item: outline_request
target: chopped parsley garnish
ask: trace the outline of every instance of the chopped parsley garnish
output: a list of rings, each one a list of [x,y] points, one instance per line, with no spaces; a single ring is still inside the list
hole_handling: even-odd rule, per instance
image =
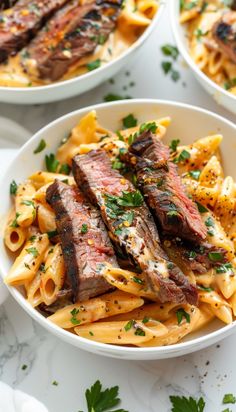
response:
[[[88,228],[87,224],[82,224],[80,232],[83,234],[86,234],[88,232]]]
[[[34,247],[31,247],[26,249],[27,253],[28,253],[32,254],[35,259],[39,254],[38,250]]]
[[[67,164],[62,164],[59,170],[59,173],[67,175],[69,175],[71,170],[70,166]]]
[[[25,364],[23,365],[22,365],[21,369],[24,370],[26,370],[28,366]]]
[[[57,386],[60,384],[58,382],[54,380],[52,383],[52,385]]]
[[[208,292],[212,292],[214,289],[210,287],[206,287],[202,285],[198,285],[198,288],[204,291]]]
[[[186,253],[188,254],[187,255],[190,260],[193,260],[197,255],[198,254],[194,251],[190,251]]]
[[[33,153],[36,154],[42,152],[46,147],[46,143],[44,139],[41,139],[41,140],[36,148]]]
[[[171,151],[172,152],[176,152],[178,144],[180,143],[180,140],[178,139],[173,139],[170,143],[169,147]]]
[[[36,235],[32,235],[29,239],[30,242],[34,242],[36,239],[37,238]]]
[[[143,203],[143,197],[139,191],[138,190],[133,192],[128,192],[124,191],[122,192],[122,196],[118,197],[117,198],[117,204],[121,206],[128,207],[140,207]]]
[[[152,133],[156,133],[158,127],[156,123],[155,122],[151,122],[149,123],[145,123],[141,124],[139,131],[140,134],[147,131],[151,131]]]
[[[232,78],[234,79],[231,79],[224,83],[224,87],[227,91],[228,90],[236,86],[236,78]]]
[[[97,43],[100,45],[102,45],[106,42],[107,38],[104,34],[99,34],[97,39]]]
[[[201,172],[200,170],[193,170],[189,172],[189,174],[193,179],[198,180],[199,180],[199,179]]]
[[[179,156],[174,159],[174,163],[178,163],[183,162],[190,158],[190,154],[187,150],[183,149],[179,155]]]
[[[178,58],[179,54],[179,52],[176,46],[170,45],[171,44],[166,44],[161,47],[162,53],[167,56],[171,56],[175,61]]]
[[[81,322],[81,320],[78,320],[77,317],[76,317],[79,312],[79,309],[74,308],[71,312],[70,312],[72,316],[70,320],[73,325],[79,325]]]
[[[35,208],[34,202],[29,200],[24,200],[20,203],[27,206],[31,206],[31,207]]]
[[[19,224],[18,224],[17,220],[20,215],[20,213],[16,212],[15,218],[12,222],[10,226],[11,227],[15,228],[19,227]]]
[[[144,281],[138,277],[136,276],[135,276],[131,279],[136,283],[142,285],[144,284]]]
[[[134,320],[129,320],[131,321],[128,321],[126,325],[125,324],[124,328],[126,332],[130,330],[134,325],[135,321],[134,323]]]
[[[121,170],[125,168],[125,164],[119,160],[117,159],[118,160],[114,160],[112,163],[112,169]]]
[[[101,60],[99,59],[95,59],[97,60],[87,63],[86,68],[87,66],[88,71],[91,71],[96,69],[100,67],[101,65]]]
[[[223,254],[219,252],[209,252],[208,255],[209,259],[214,262],[222,261],[223,259]]]
[[[135,331],[135,335],[140,336],[145,336],[146,334],[144,330],[142,328],[138,327]]]
[[[145,324],[149,322],[150,320],[150,318],[146,316],[145,316],[142,321],[143,324]]]
[[[24,262],[24,266],[29,270],[31,269],[29,264],[25,263]]]
[[[102,385],[98,379],[91,388],[86,390],[85,394],[87,403],[88,412],[104,412],[112,409],[120,404],[120,400],[118,396],[119,394],[119,388],[118,386],[107,388],[102,392]],[[123,409],[119,409],[113,412],[128,412]]]
[[[10,194],[12,195],[16,195],[18,186],[15,181],[14,179],[10,184]]]
[[[103,98],[105,102],[119,101],[120,100],[131,99],[131,96],[124,96],[124,97],[120,95],[112,93],[107,94],[104,98]]]
[[[214,220],[212,219],[213,218],[209,216],[205,221],[205,225],[208,227],[214,227],[215,225]]]
[[[171,71],[172,67],[172,63],[168,61],[163,61],[161,65],[162,68],[165,74],[167,74]]]
[[[208,235],[212,237],[213,235],[214,237],[214,230],[213,229],[209,229],[207,232]]]
[[[172,69],[171,74],[171,79],[175,82],[177,82],[180,78],[180,73],[176,70]]]
[[[45,160],[46,166],[47,171],[53,173],[57,172],[57,170],[59,165],[59,161],[56,159],[54,154],[52,153],[50,154],[45,156]]]
[[[220,273],[219,274],[223,273],[227,273],[228,271],[232,271],[232,264],[230,263],[226,263],[221,265],[217,267],[216,268],[216,273]]]
[[[54,231],[48,231],[47,234],[49,239],[50,239],[58,235],[58,234],[57,230],[52,230]]]
[[[183,319],[184,318],[185,318],[187,323],[190,323],[190,317],[189,313],[188,313],[182,308],[181,308],[177,310],[176,313],[178,325],[180,325]]]
[[[134,114],[129,114],[129,115],[122,119],[124,129],[125,128],[129,128],[136,127],[137,125],[137,119],[132,115]]]
[[[208,209],[200,203],[197,201],[196,202],[198,209],[198,210],[200,213],[204,213],[208,212]]]
[[[89,331],[89,334],[92,336],[94,336],[94,333],[91,331]]]
[[[191,397],[187,398],[184,396],[170,396],[170,400],[172,404],[172,407],[171,412],[204,412],[205,406],[205,402],[203,398],[201,397],[197,400]]]
[[[204,32],[199,28],[197,29],[196,29],[194,33],[195,33],[197,39],[199,42],[202,38],[202,37],[206,36],[209,32],[209,31]]]
[[[235,404],[236,402],[236,398],[233,394],[229,393],[231,394],[225,394],[222,402],[224,404]]]

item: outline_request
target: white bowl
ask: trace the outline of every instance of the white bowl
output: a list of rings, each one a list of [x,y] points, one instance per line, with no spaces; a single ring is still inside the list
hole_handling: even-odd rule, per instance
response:
[[[172,29],[174,34],[175,40],[177,44],[179,50],[185,60],[196,78],[202,86],[216,101],[220,105],[224,107],[236,115],[236,96],[222,88],[201,71],[197,65],[191,57],[189,51],[186,27],[179,22],[180,14],[179,0],[170,0],[169,4]]]
[[[60,141],[78,122],[89,110],[96,109],[100,124],[109,129],[116,130],[121,126],[121,119],[132,112],[141,123],[164,116],[170,116],[173,120],[171,125],[168,129],[168,139],[179,138],[184,143],[190,143],[194,140],[214,132],[221,133],[225,136],[222,145],[222,153],[226,175],[230,174],[236,179],[236,166],[235,162],[236,146],[235,138],[236,126],[230,122],[215,114],[199,108],[179,103],[154,100],[130,100],[98,105],[76,111],[60,118],[42,129],[24,145],[8,169],[0,184],[1,201],[0,206],[0,216],[6,216],[11,204],[9,193],[10,182],[14,179],[18,182],[23,180],[35,171],[44,167],[45,150],[37,155],[32,154],[41,139],[45,139],[50,152],[55,151]],[[236,323],[226,326],[219,322],[214,323],[196,334],[189,337],[187,341],[170,346],[151,348],[140,348],[122,347],[97,343],[72,334],[58,327],[50,322],[29,305],[25,299],[17,289],[10,287],[10,292],[17,301],[26,311],[30,315],[43,326],[63,340],[85,350],[107,356],[128,359],[158,359],[179,356],[207,347],[232,333],[236,328]],[[3,243],[2,236],[0,242],[0,270],[2,277],[6,276],[12,262]]]
[[[18,88],[16,87],[0,87],[0,102],[14,103],[19,104],[33,104],[46,103],[61,100],[81,94],[97,86],[115,75],[120,70],[128,64],[132,58],[148,39],[151,34],[157,25],[160,17],[165,6],[166,0],[161,0],[159,8],[151,23],[137,41],[118,57],[101,67],[80,76],[78,76],[68,80],[56,82],[45,86],[29,87]]]

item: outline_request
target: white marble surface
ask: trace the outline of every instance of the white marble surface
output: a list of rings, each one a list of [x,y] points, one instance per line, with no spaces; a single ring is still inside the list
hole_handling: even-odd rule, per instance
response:
[[[58,340],[33,322],[10,297],[0,309],[0,380],[29,393],[45,403],[50,412],[76,412],[85,409],[84,390],[99,378],[105,386],[119,385],[121,397],[123,401],[122,406],[130,412],[168,412],[172,409],[168,398],[170,394],[204,396],[207,404],[205,412],[221,412],[226,408],[221,403],[224,394],[231,392],[236,394],[236,362],[235,357],[236,335],[226,339],[218,345],[186,357],[162,361],[132,362],[108,359],[83,352]],[[217,112],[231,120],[235,120],[233,115],[218,107],[196,82],[188,69],[180,61],[178,65],[182,76],[181,81],[176,84],[164,76],[160,68],[160,45],[172,41],[167,13],[164,14],[163,20],[133,66],[127,67],[131,74],[127,76],[124,69],[115,79],[115,84],[105,83],[90,93],[60,103],[30,107],[0,104],[0,115],[14,119],[33,132],[55,118],[77,108],[102,101],[103,96],[110,92],[130,95],[134,97],[147,97],[179,100],[204,107]],[[4,152],[0,150],[0,165],[3,166],[3,160],[7,158]],[[135,86],[122,90],[130,81],[135,81]],[[229,405],[229,410],[236,411],[236,405]],[[52,381],[58,381],[58,386],[53,385]],[[28,366],[23,370],[22,365]],[[7,154],[12,157],[13,152]]]

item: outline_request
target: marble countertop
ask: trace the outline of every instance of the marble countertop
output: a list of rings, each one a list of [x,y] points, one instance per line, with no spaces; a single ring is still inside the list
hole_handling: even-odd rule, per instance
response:
[[[226,339],[218,345],[185,357],[175,359],[158,361],[131,362],[100,357],[79,350],[60,341],[39,326],[9,297],[0,310],[0,380],[35,396],[47,406],[50,412],[77,412],[85,409],[84,390],[98,379],[106,386],[119,385],[123,408],[131,412],[169,412],[171,408],[169,396],[174,394],[198,397],[203,394],[207,404],[204,412],[221,412],[228,406],[231,411],[236,412],[236,405],[222,405],[222,400],[225,393],[236,393],[236,363],[235,358],[236,334]],[[174,83],[162,73],[160,63],[163,58],[160,52],[160,46],[168,42],[173,43],[167,9],[156,31],[134,62],[114,78],[114,81],[103,84],[87,94],[64,101],[45,105],[23,106],[0,104],[0,115],[13,119],[30,131],[34,132],[57,117],[81,107],[100,102],[107,93],[115,93],[137,97],[159,98],[180,101],[198,105],[221,114],[231,120],[235,120],[235,116],[221,108],[201,89],[189,70],[183,63],[180,57],[177,67],[181,74],[180,82]],[[4,152],[0,151],[1,158]],[[58,384],[52,384],[55,380]]]

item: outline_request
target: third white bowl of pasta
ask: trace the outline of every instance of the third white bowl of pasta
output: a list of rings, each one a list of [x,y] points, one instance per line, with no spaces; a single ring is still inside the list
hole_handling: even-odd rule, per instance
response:
[[[211,46],[212,41],[211,31],[214,23],[220,16],[222,8],[229,8],[226,2],[212,0],[208,2],[203,2],[199,0],[192,2],[188,0],[182,2],[178,0],[171,0],[169,3],[172,28],[178,48],[184,59],[196,78],[205,90],[221,105],[233,113],[236,113],[236,90],[235,86],[236,70],[236,65],[226,56],[219,51],[215,51]],[[213,12],[212,7],[219,11]],[[209,47],[205,46],[209,43]],[[206,6],[201,5],[206,4]]]
[[[236,150],[235,139],[236,126],[217,115],[202,109],[179,103],[154,100],[134,100],[103,104],[79,110],[60,118],[42,129],[23,146],[1,180],[0,185],[1,196],[0,215],[4,217],[0,248],[0,269],[2,277],[8,280],[10,293],[31,317],[59,338],[77,347],[102,355],[127,359],[159,359],[183,355],[206,347],[229,335],[235,330],[236,298],[236,279],[232,257],[236,236],[236,221],[232,211],[235,207],[236,193],[234,179],[236,179],[235,154]],[[202,215],[209,232],[208,241],[218,247],[224,247],[230,262],[216,273],[211,270],[203,275],[187,272],[190,282],[197,283],[199,298],[199,307],[194,307],[189,304],[161,304],[143,301],[150,295],[128,271],[120,274],[126,277],[125,283],[119,282],[120,273],[111,273],[106,279],[117,286],[117,290],[83,302],[72,303],[60,301],[60,311],[55,308],[56,293],[62,288],[65,276],[59,242],[53,246],[50,241],[53,228],[51,209],[45,203],[45,190],[54,180],[55,176],[52,170],[56,171],[65,158],[69,159],[77,153],[85,153],[91,149],[96,149],[98,136],[103,136],[102,142],[106,149],[113,147],[122,148],[127,142],[127,137],[131,131],[124,128],[130,125],[135,126],[132,131],[140,129],[138,125],[151,121],[157,124],[164,143],[168,145],[172,142],[172,151],[177,146],[177,156],[179,160],[179,170],[189,192],[203,207]],[[73,178],[61,173],[56,176],[68,184],[73,184]],[[55,314],[47,318],[44,311],[51,303]],[[125,137],[120,140],[114,133],[110,139],[107,134],[118,131]],[[72,136],[58,149],[60,142],[68,135]],[[138,329],[139,333],[132,333],[134,320]],[[45,170],[45,158],[50,172],[40,172]],[[13,262],[18,255],[12,271],[8,274]],[[198,161],[199,171],[192,163]],[[44,286],[49,278],[48,289]],[[123,340],[127,345],[118,345]],[[203,210],[207,205],[210,211]],[[187,158],[192,160],[184,164]],[[36,308],[40,304],[41,312]],[[67,172],[64,165],[62,172]]]

